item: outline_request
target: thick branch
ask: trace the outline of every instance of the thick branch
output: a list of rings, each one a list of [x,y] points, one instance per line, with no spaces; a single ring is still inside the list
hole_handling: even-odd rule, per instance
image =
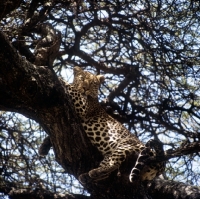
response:
[[[42,66],[35,66],[23,59],[11,45],[3,33],[0,33],[0,44],[1,42],[0,51],[0,109],[4,110],[17,112],[35,120],[40,123],[44,129],[50,136],[53,147],[55,153],[56,159],[68,173],[72,174],[76,177],[85,171],[85,167],[93,168],[96,163],[94,159],[95,150],[87,139],[84,140],[85,136],[82,136],[80,123],[72,108],[73,107],[64,89],[65,85],[48,67]],[[85,159],[89,160],[89,164],[84,165]]]
[[[155,180],[148,183],[147,186],[148,190],[150,194],[154,199],[158,199],[162,198],[163,199],[199,199],[200,197],[200,190],[196,187],[190,186],[183,183],[171,181],[164,180],[159,178],[156,178]]]

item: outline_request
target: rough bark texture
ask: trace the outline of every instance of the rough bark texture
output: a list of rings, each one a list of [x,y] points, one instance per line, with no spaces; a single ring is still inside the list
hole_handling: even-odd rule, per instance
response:
[[[161,199],[159,198],[166,199],[187,199],[200,198],[200,192],[198,188],[196,187],[185,185],[184,183],[180,183],[172,181],[167,181],[158,178],[148,184],[148,189],[151,196],[155,199]],[[162,194],[163,193],[165,194]]]
[[[88,171],[97,166],[102,158],[98,151],[92,146],[86,137],[82,129],[78,119],[72,108],[72,105],[65,91],[63,82],[54,74],[52,70],[44,66],[36,66],[23,59],[11,45],[2,32],[0,36],[0,110],[12,111],[20,113],[39,122],[51,139],[57,162],[69,173],[73,175],[77,178],[80,174]],[[125,163],[119,169],[121,176],[117,175],[117,171],[113,172],[108,179],[102,181],[97,183],[88,183],[85,187],[91,194],[90,198],[94,198],[98,199],[103,198],[117,198],[121,199],[138,198],[147,198],[147,189],[154,198],[199,198],[199,190],[189,187],[191,186],[181,185],[161,180],[156,180],[149,184],[142,186],[129,183],[128,179],[128,175],[135,161],[135,157],[129,157]],[[10,192],[11,198],[17,198],[16,194]],[[37,197],[29,195],[33,198],[37,198]],[[73,196],[76,198],[81,198],[77,196]],[[166,193],[169,197],[165,197]]]
[[[84,152],[79,149],[86,148],[85,143],[88,141],[83,141],[80,135],[80,127],[79,122],[70,105],[69,99],[65,93],[62,82],[57,77],[49,68],[42,66],[36,66],[29,63],[18,55],[18,54],[5,38],[3,34],[1,34],[0,61],[1,59],[0,76],[0,106],[1,110],[13,111],[18,112],[26,116],[35,120],[41,124],[47,133],[51,136],[53,147],[55,151],[57,161],[62,165],[65,165],[67,172],[74,174],[74,170],[81,173],[82,168],[76,168],[82,165],[78,163],[82,158],[84,159]],[[88,152],[85,158],[89,155],[89,157],[94,157]],[[76,154],[76,157],[79,161],[74,158],[73,154]],[[72,145],[68,143],[74,143]]]

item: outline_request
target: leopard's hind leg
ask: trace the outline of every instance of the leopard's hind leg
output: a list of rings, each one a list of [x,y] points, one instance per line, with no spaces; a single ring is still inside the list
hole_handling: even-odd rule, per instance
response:
[[[154,156],[163,155],[164,153],[163,147],[161,142],[159,140],[155,140],[151,139],[146,143],[145,147],[140,153],[137,159],[136,163],[129,176],[130,183],[138,180],[140,176],[141,172],[142,172],[144,176],[142,176],[143,180],[146,179],[151,180],[151,178],[153,179],[154,177],[162,173],[165,167],[165,163],[164,162],[158,163],[151,165],[150,164],[148,168],[145,164],[145,159],[146,161],[149,157]],[[146,167],[145,169],[143,168]]]
[[[125,161],[127,154],[135,152],[134,148],[131,142],[129,143],[119,143],[115,150],[114,150],[112,154],[106,155],[103,160],[100,164],[98,168],[90,170],[88,174],[89,175],[85,174],[80,175],[79,180],[84,183],[84,178],[89,176],[92,180],[97,181],[104,179],[108,177],[110,173],[119,168],[122,162]]]

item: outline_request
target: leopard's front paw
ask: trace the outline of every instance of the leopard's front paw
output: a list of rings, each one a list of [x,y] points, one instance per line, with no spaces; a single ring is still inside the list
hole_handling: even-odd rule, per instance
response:
[[[100,173],[98,169],[94,169],[90,171],[89,170],[89,175],[90,177],[95,179],[99,177]]]
[[[83,184],[87,184],[87,183],[92,181],[92,180],[88,174],[89,173],[83,173],[85,174],[81,174],[79,177],[79,181]]]
[[[108,178],[109,174],[106,172],[101,171],[103,170],[98,169],[94,169],[90,171],[89,172],[89,176],[95,181],[103,180],[104,179]]]

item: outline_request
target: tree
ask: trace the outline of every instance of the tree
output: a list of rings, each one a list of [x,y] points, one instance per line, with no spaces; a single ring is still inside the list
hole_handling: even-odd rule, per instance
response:
[[[200,178],[198,165],[200,148],[199,137],[200,114],[199,95],[199,37],[199,2],[182,0],[172,1],[158,0],[114,1],[98,1],[30,0],[7,1],[3,0],[0,4],[0,28],[0,108],[1,112],[0,129],[0,192],[12,198],[120,198],[200,198],[200,192],[197,186]],[[121,177],[117,175],[117,171],[112,173],[109,178],[97,183],[89,183],[81,187],[75,179],[81,174],[97,167],[102,157],[96,149],[88,140],[72,107],[72,103],[65,92],[61,76],[72,69],[76,64],[91,72],[105,74],[106,80],[100,90],[99,100],[108,113],[123,124],[144,142],[152,138],[161,140],[166,151],[166,155],[157,159],[150,159],[145,162],[166,160],[170,159],[163,179],[157,178],[153,181],[142,184],[131,184],[126,176],[135,163],[130,156],[119,169]],[[38,155],[38,148],[47,133],[51,138],[53,151],[43,159]],[[50,143],[45,139],[43,150],[44,155],[49,152]]]

